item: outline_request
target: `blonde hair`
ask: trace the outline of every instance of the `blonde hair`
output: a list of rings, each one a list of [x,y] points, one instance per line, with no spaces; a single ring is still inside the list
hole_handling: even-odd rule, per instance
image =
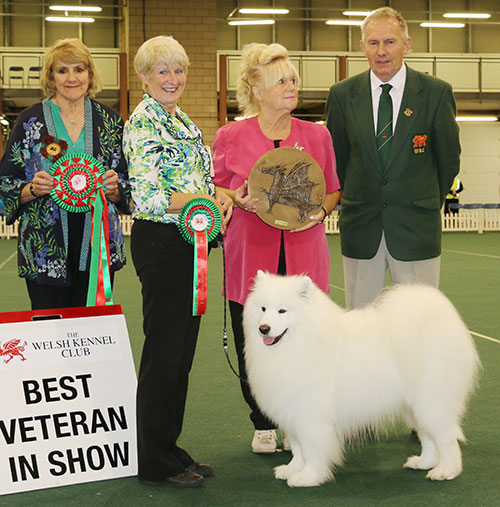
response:
[[[157,36],[146,41],[140,46],[134,59],[134,66],[135,70],[138,75],[142,74],[149,78],[159,65],[166,65],[179,64],[187,73],[187,68],[190,63],[187,55],[182,45],[171,36]]]
[[[287,49],[280,44],[274,43],[269,45],[257,43],[251,43],[244,46],[242,53],[242,64],[240,72],[240,76],[237,83],[237,92],[236,97],[241,111],[248,116],[257,114],[259,111],[259,105],[254,96],[252,88],[262,84],[267,91],[277,84],[280,79],[287,79],[294,76],[299,86],[299,74],[289,58]]]
[[[395,10],[389,7],[381,7],[372,12],[370,15],[365,18],[361,26],[362,41],[365,41],[365,34],[367,26],[370,22],[375,21],[382,18],[391,18],[395,20],[400,26],[403,37],[405,41],[409,38],[408,28],[406,20],[403,18],[402,14]]]
[[[57,41],[45,54],[42,75],[41,84],[43,92],[46,97],[53,97],[56,93],[56,88],[53,75],[54,65],[61,62],[70,64],[83,63],[87,69],[89,74],[89,87],[86,94],[92,98],[102,90],[102,82],[99,74],[96,68],[89,50],[85,44],[79,39],[75,38],[65,38]]]

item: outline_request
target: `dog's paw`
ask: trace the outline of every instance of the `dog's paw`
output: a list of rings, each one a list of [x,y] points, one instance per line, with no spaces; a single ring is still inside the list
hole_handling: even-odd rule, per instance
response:
[[[403,466],[406,468],[417,470],[428,470],[434,467],[436,464],[422,458],[422,456],[413,456],[408,458],[406,462]]]
[[[274,472],[275,476],[276,479],[285,480],[287,480],[291,472],[289,465],[284,464],[286,465],[281,465],[274,468]]]
[[[326,470],[324,474],[318,473],[311,467],[307,465],[300,471],[289,476],[287,483],[289,487],[311,487],[318,486],[331,479],[332,475],[330,471]]]
[[[452,468],[448,467],[438,466],[429,471],[426,476],[429,479],[439,481],[447,480],[451,480],[457,477],[462,472],[461,467],[457,468]]]
[[[287,483],[288,487],[312,487],[321,485],[322,482],[317,479],[316,477],[312,477],[307,474],[297,473],[288,478]]]

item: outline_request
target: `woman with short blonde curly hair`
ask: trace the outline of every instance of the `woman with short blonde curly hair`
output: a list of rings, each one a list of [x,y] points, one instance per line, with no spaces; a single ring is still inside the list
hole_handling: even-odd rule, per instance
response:
[[[92,99],[102,90],[102,83],[99,72],[96,68],[90,53],[87,47],[80,39],[74,38],[60,39],[49,49],[44,58],[41,81],[42,91],[46,97],[53,97],[56,93],[56,87],[54,79],[54,66],[56,62],[73,63],[81,63],[85,65],[89,75],[89,85],[86,95]]]
[[[241,70],[237,90],[237,98],[241,109],[249,118],[226,125],[217,131],[214,144],[214,182],[233,199],[235,207],[232,220],[228,227],[225,241],[227,293],[241,379],[247,378],[245,366],[242,315],[243,306],[258,270],[290,275],[307,273],[323,291],[329,292],[329,255],[323,222],[327,214],[332,211],[339,199],[339,184],[335,168],[335,157],[330,134],[326,128],[317,124],[293,118],[291,114],[298,104],[299,76],[288,55],[286,48],[279,44],[265,44],[251,43],[243,49]],[[281,231],[263,222],[256,214],[256,199],[247,193],[247,182],[251,169],[259,158],[267,152],[279,147],[296,148],[303,150],[315,158],[324,173],[326,184],[326,194],[319,212],[311,215],[309,223],[292,231]],[[255,429],[251,447],[254,453],[273,453],[276,449],[276,426],[263,415],[251,394],[248,384],[241,382],[243,395],[251,410],[250,416]]]
[[[196,275],[193,266],[193,248],[180,233],[181,212],[185,205],[197,198],[206,198],[218,206],[223,218],[223,230],[230,217],[233,202],[216,189],[211,177],[211,158],[200,130],[179,105],[187,80],[186,72],[189,60],[183,47],[172,36],[158,36],[143,42],[134,59],[134,67],[143,84],[144,96],[127,121],[124,131],[124,151],[128,164],[134,206],[130,248],[134,265],[142,287],[144,343],[139,370],[136,401],[138,480],[144,484],[178,488],[198,487],[213,473],[212,467],[194,460],[189,453],[177,444],[181,433],[189,381],[189,374],[196,348],[201,317],[193,311],[193,280]]]

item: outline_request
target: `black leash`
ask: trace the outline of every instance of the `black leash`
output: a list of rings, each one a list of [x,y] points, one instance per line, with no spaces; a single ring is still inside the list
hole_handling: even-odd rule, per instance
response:
[[[239,379],[240,381],[248,384],[248,381],[240,376],[233,366],[229,357],[228,347],[227,326],[227,307],[226,284],[226,272],[225,251],[224,238],[219,242],[222,248],[223,268],[223,292],[224,296],[223,315],[223,346],[225,355],[229,366],[233,372]]]

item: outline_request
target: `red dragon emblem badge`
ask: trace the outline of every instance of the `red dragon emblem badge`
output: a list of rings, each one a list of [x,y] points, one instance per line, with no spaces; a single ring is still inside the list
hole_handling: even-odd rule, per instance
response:
[[[12,360],[15,356],[19,356],[21,359],[21,361],[25,361],[26,359],[22,353],[25,349],[26,345],[26,340],[23,344],[20,339],[14,339],[7,341],[3,346],[0,342],[0,356],[10,356],[3,361],[7,363]]]
[[[423,135],[417,135],[412,139],[413,145],[414,153],[423,153],[425,150],[426,145],[427,147],[427,137],[429,137],[425,134]]]

